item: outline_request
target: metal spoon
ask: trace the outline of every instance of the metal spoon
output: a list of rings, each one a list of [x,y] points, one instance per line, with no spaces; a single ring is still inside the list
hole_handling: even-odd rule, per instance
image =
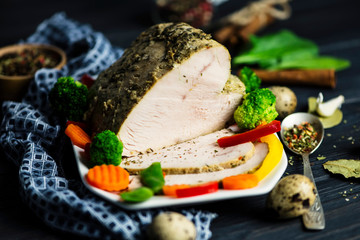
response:
[[[306,228],[309,229],[320,230],[325,228],[325,219],[323,210],[318,192],[316,187],[314,178],[312,172],[309,159],[309,155],[315,151],[320,145],[323,139],[324,133],[324,129],[322,124],[319,119],[315,116],[311,114],[307,113],[295,113],[288,116],[282,121],[280,134],[282,140],[287,148],[293,152],[302,156],[304,168],[304,175],[306,176],[314,183],[316,192],[316,198],[314,204],[312,205],[307,213],[303,214],[303,222]],[[293,149],[288,146],[284,138],[284,131],[287,129],[292,128],[296,125],[299,125],[305,122],[309,122],[314,128],[318,133],[317,138],[318,144],[314,148],[307,152],[300,152]]]

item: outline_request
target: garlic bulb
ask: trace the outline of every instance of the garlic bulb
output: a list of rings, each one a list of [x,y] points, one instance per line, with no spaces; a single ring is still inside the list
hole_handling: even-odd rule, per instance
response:
[[[321,92],[320,92],[318,97],[317,100],[317,108],[316,110],[319,115],[323,117],[328,117],[334,114],[335,110],[341,107],[342,103],[344,103],[345,99],[343,95],[339,95],[338,97],[331,99],[325,102],[323,102],[323,96]]]

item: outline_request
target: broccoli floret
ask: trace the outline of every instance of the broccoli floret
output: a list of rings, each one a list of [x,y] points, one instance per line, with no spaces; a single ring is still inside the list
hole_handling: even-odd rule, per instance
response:
[[[58,114],[64,116],[69,120],[76,121],[81,121],[84,113],[88,107],[88,103],[87,99],[88,95],[88,91],[87,87],[83,84],[74,80],[72,77],[62,77],[57,80],[54,86],[51,90],[49,94],[49,100],[52,107]]]
[[[122,159],[123,145],[121,141],[117,137],[114,132],[109,130],[105,130],[95,135],[90,146],[90,158],[93,164],[98,165],[107,164],[107,165],[111,164],[116,166],[120,164]]]
[[[234,114],[234,118],[236,122],[240,129],[252,129],[264,123],[268,123],[275,119],[278,115],[275,107],[276,105],[276,98],[274,94],[267,88],[262,88],[250,92],[245,95],[242,103],[236,110]]]
[[[244,84],[246,88],[246,93],[248,93],[255,90],[260,88],[261,83],[261,79],[249,68],[248,67],[244,67],[240,72],[239,75],[241,76],[239,76],[241,80]]]

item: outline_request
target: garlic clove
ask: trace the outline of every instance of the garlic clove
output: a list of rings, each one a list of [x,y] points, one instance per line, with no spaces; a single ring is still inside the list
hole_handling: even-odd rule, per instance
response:
[[[330,101],[323,102],[323,98],[321,92],[319,95],[317,108],[316,110],[319,115],[323,117],[329,117],[334,114],[335,110],[341,107],[342,103],[344,103],[345,99],[343,95],[339,95],[338,97],[328,100]]]

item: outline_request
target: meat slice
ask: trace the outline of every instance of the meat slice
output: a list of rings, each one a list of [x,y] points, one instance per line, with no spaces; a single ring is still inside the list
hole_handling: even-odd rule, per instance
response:
[[[231,147],[223,148],[219,147],[217,143],[217,139],[224,136],[228,136],[233,134],[232,130],[226,129],[221,130],[207,135],[201,136],[192,140],[169,147],[164,148],[153,152],[143,153],[123,159],[121,166],[130,172],[130,174],[137,174],[142,170],[150,166],[154,162],[160,162],[163,171],[167,174],[183,174],[222,171],[221,170],[238,166],[245,163],[254,154],[254,145],[250,142]]]
[[[184,23],[168,23],[156,25],[143,32],[124,53],[122,57],[110,67],[99,75],[89,93],[89,109],[85,116],[94,133],[109,129],[115,132],[124,144],[124,155],[129,156],[151,149],[156,150],[179,143],[222,129],[232,116],[244,93],[244,87],[240,80],[230,74],[230,56],[228,50],[222,45],[211,39],[209,35]]]
[[[237,175],[239,174],[250,173],[256,170],[262,163],[268,153],[268,147],[266,143],[255,143],[255,151],[252,157],[242,164],[236,167],[219,171],[194,174],[185,174],[165,175],[165,185],[185,184],[194,185],[214,181],[220,181],[226,177]],[[134,189],[142,186],[139,175],[130,175],[130,182],[129,189]]]
[[[252,157],[245,162],[245,163],[233,168],[223,170],[218,172],[214,172],[194,174],[180,175],[181,174],[175,175],[165,175],[165,185],[184,184],[190,184],[190,185],[213,181],[220,181],[224,178],[230,176],[251,172],[257,169],[262,162],[266,156],[268,152],[268,148],[266,143],[255,143],[255,152]]]

